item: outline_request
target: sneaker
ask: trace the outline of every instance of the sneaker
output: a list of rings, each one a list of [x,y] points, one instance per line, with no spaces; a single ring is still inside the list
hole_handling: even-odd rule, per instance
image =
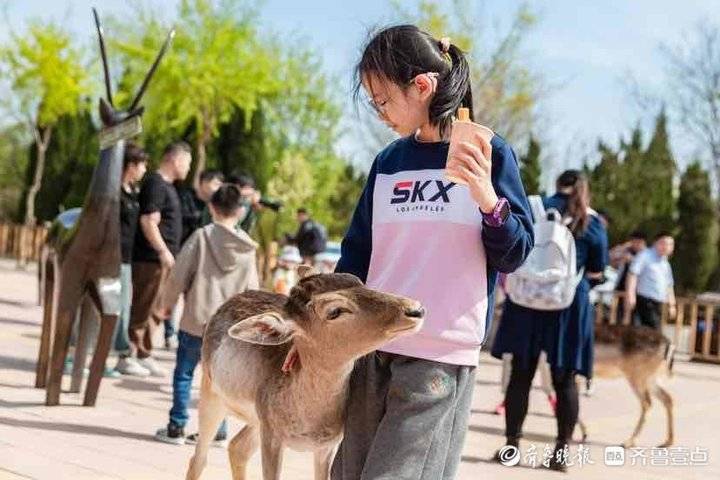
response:
[[[137,359],[130,357],[120,357],[116,366],[115,370],[121,374],[130,376],[145,377],[150,375],[149,369],[145,368],[139,364]]]
[[[216,435],[211,444],[212,446],[220,448],[226,448],[228,444],[227,438],[227,434],[216,434]],[[199,433],[194,433],[187,436],[184,442],[189,445],[196,445],[199,437]]]
[[[118,378],[121,376],[120,372],[110,367],[105,366],[103,373],[103,377],[106,378]]]
[[[67,357],[65,360],[63,370],[63,374],[66,375],[72,375],[73,371],[73,369],[74,359],[71,357]],[[89,369],[90,368],[86,367],[83,370],[83,376],[86,377],[89,375]]]
[[[151,357],[148,357],[143,359],[137,359],[137,362],[140,366],[149,371],[149,374],[154,377],[166,377],[168,373],[164,368],[159,365],[155,359]]]
[[[179,427],[170,422],[166,428],[162,428],[157,430],[154,438],[161,442],[178,445],[183,445],[185,442],[185,436],[183,427]]]
[[[173,336],[166,338],[165,339],[165,349],[168,350],[172,351],[177,349],[178,347],[178,341],[177,337],[173,335]]]

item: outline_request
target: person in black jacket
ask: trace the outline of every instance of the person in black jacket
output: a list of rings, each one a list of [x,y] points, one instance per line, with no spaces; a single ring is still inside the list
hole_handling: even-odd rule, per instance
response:
[[[135,237],[139,219],[138,184],[143,177],[147,169],[148,154],[140,147],[132,143],[128,143],[125,148],[121,189],[120,196],[120,218],[121,252],[122,261],[121,268],[121,307],[114,338],[114,349],[120,354],[115,370],[122,374],[138,376],[145,376],[149,374],[147,370],[141,367],[129,356],[130,348],[128,333],[132,294],[132,257]]]
[[[311,218],[306,208],[299,208],[297,211],[297,220],[299,224],[299,228],[294,236],[289,236],[288,240],[296,244],[303,259],[304,264],[312,265],[314,256],[326,249],[327,234],[324,226]]]

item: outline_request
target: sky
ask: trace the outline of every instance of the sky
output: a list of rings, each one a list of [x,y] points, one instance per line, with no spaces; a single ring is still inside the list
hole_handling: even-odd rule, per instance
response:
[[[580,166],[584,156],[593,150],[599,136],[613,143],[640,121],[648,129],[656,112],[642,110],[632,98],[629,87],[631,79],[646,92],[662,93],[664,73],[660,44],[681,44],[702,19],[720,25],[720,0],[685,0],[681,2],[666,0],[532,0],[527,2],[537,15],[538,23],[528,34],[521,57],[533,70],[541,75],[549,88],[541,103],[541,119],[536,132],[545,143],[544,161],[547,165],[546,182],[562,168]],[[355,2],[332,0],[266,0],[261,2],[260,15],[261,28],[292,35],[313,47],[322,56],[324,68],[336,78],[340,96],[346,99],[346,116],[354,116],[349,94],[351,73],[370,28],[399,21],[390,2],[381,0],[364,0]],[[21,32],[28,18],[58,19],[79,38],[87,39],[94,35],[89,6],[96,5],[102,14],[125,14],[133,0],[4,0],[12,25]],[[485,21],[480,27],[490,32],[503,32],[520,0],[471,0],[475,13]],[[371,158],[358,146],[361,140],[351,130],[338,147],[360,164],[367,164]],[[672,145],[680,163],[685,164],[697,153],[692,145]],[[173,12],[177,0],[147,0],[163,12]],[[418,1],[400,0],[401,5],[412,8]],[[680,134],[677,124],[673,124],[673,137],[678,138]],[[7,34],[0,30],[0,41]]]

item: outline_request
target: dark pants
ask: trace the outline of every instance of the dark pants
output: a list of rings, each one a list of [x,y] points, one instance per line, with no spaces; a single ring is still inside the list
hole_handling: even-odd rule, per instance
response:
[[[637,298],[634,319],[634,324],[637,325],[650,327],[656,329],[660,329],[661,324],[662,306],[663,304],[652,299],[638,295]]]
[[[129,334],[132,352],[140,359],[152,356],[152,333],[160,321],[154,314],[158,295],[167,276],[167,272],[159,263],[147,262],[133,262],[132,267],[132,277],[133,291]]]
[[[351,377],[344,437],[332,467],[331,479],[337,480],[454,480],[460,463],[463,444],[469,421],[476,367],[452,365],[381,352],[376,352],[358,360]]]
[[[179,427],[185,427],[189,419],[188,408],[190,401],[193,378],[195,369],[201,360],[202,338],[192,335],[180,330],[178,333],[178,347],[176,357],[176,363],[173,376],[173,405],[170,411],[170,422]],[[227,437],[227,428],[224,420],[218,429],[218,436]]]
[[[522,426],[527,413],[529,393],[538,363],[538,357],[533,358],[525,368],[517,356],[513,356],[511,374],[505,397],[505,415],[507,444],[517,445],[522,435]],[[556,415],[557,425],[557,445],[566,445],[571,438],[578,418],[579,403],[574,371],[551,368],[552,381],[557,397]]]

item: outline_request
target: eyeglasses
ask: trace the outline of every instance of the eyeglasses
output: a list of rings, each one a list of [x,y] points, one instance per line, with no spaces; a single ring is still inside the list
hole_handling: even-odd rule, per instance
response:
[[[388,98],[382,101],[378,102],[370,98],[366,100],[370,108],[376,112],[380,116],[386,116],[386,106],[391,99],[389,96]],[[404,88],[409,87],[416,83],[417,77],[424,74],[419,74],[404,84]],[[425,74],[432,78],[437,78],[439,74],[436,72],[427,72]]]

